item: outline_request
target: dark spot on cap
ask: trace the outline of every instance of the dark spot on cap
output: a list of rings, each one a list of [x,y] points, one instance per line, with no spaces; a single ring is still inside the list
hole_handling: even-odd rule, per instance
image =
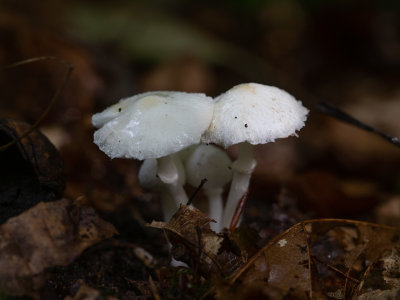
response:
[[[118,112],[121,112],[122,110],[122,108],[118,108]]]
[[[237,116],[233,117],[236,119],[237,119]]]
[[[246,129],[247,127],[248,129],[248,124],[247,123],[244,125]]]
[[[163,102],[166,104],[167,104],[167,102]]]

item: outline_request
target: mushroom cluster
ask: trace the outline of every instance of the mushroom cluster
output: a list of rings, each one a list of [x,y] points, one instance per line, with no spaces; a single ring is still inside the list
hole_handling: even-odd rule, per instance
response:
[[[209,201],[209,216],[217,222],[211,226],[217,232],[229,226],[238,202],[247,190],[252,173],[257,163],[253,154],[253,145],[262,144],[293,135],[304,126],[308,111],[302,103],[286,92],[275,87],[253,83],[239,84],[214,99],[202,94],[165,91],[148,92],[124,99],[92,117],[92,124],[99,129],[94,133],[94,143],[111,158],[132,158],[144,160],[139,172],[139,180],[142,186],[160,192],[164,219],[168,220],[181,204],[185,204],[188,200],[184,188],[185,182],[195,187],[199,185],[202,179],[207,178],[203,190]],[[226,148],[239,144],[239,155],[233,163],[225,152],[219,148],[210,144],[214,144]],[[225,206],[222,199],[224,187],[231,180],[228,197]]]

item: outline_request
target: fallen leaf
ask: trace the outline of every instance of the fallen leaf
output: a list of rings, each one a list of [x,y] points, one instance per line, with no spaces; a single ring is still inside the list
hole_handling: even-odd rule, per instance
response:
[[[258,285],[272,287],[280,290],[281,296],[299,299],[309,299],[315,297],[343,299],[356,295],[357,291],[363,286],[366,277],[374,263],[378,261],[386,251],[391,250],[395,245],[399,237],[396,229],[392,227],[357,221],[334,219],[322,219],[301,222],[276,237],[248,261],[248,263],[235,273],[231,278],[231,285],[241,282],[244,289]]]
[[[10,219],[4,224],[0,226],[0,291],[13,295],[26,295],[35,296],[47,278],[49,269],[55,266],[64,266],[69,264],[87,248],[104,239],[108,238],[117,233],[113,225],[100,219],[92,208],[78,206],[65,198],[57,201],[45,203],[41,202],[34,207],[17,216]]]

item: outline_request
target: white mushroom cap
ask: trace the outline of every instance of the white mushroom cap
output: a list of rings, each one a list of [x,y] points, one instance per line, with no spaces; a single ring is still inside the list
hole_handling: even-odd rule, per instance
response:
[[[211,98],[203,94],[198,94],[179,92],[160,91],[145,93],[121,100],[120,102],[93,116],[92,121],[93,125],[101,128],[94,133],[94,141],[102,151],[112,158],[119,157],[140,159],[153,158],[159,158],[179,151],[193,144],[199,143],[202,134],[209,126],[213,112],[213,102]]]
[[[209,128],[204,135],[202,139],[203,143],[215,143],[226,147],[243,142],[247,142],[254,145],[272,142],[278,138],[282,138],[294,135],[296,131],[302,128],[307,117],[308,111],[305,107],[290,94],[276,87],[253,83],[239,84],[216,98],[213,119]]]

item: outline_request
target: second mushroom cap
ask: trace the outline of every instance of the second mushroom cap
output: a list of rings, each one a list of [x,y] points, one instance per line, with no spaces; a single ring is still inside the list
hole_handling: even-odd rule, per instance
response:
[[[213,119],[209,128],[201,140],[205,143],[214,143],[226,147],[243,142],[247,142],[251,144],[262,144],[292,135],[298,130],[304,126],[308,111],[304,106],[291,95],[283,90],[275,87],[254,83],[244,83],[236,86],[216,98]]]

